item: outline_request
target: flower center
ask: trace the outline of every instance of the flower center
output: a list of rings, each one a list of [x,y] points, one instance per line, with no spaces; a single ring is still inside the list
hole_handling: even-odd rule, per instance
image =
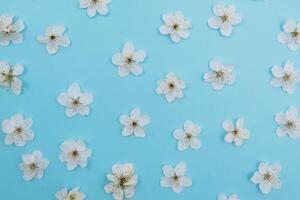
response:
[[[123,189],[125,188],[125,184],[128,180],[128,178],[123,176],[119,178],[119,187]]]
[[[98,0],[92,0],[92,3],[98,3],[100,1]]]
[[[69,196],[69,200],[76,200],[76,194],[72,194]]]
[[[178,30],[179,28],[179,24],[175,24],[172,26],[173,30]]]
[[[16,135],[17,134],[21,134],[23,130],[21,129],[23,128],[17,127],[15,130]]]
[[[296,30],[292,32],[291,31],[291,36],[294,38],[298,38],[296,37],[300,36],[300,33]]]
[[[13,32],[12,27],[13,26],[8,26],[4,29],[4,33],[9,34]]]
[[[38,168],[36,164],[37,163],[31,163],[29,166],[30,170],[34,170]]]
[[[295,123],[291,121],[289,121],[287,122],[287,126],[289,129],[293,129],[295,127]]]
[[[132,57],[127,57],[126,59],[126,63],[129,65],[131,65],[134,61]]]
[[[172,177],[173,181],[177,182],[179,180],[179,176],[177,175],[175,175]]]
[[[292,76],[289,74],[285,74],[283,77],[284,81],[291,81],[292,80]]]
[[[132,127],[134,127],[134,128],[138,126],[138,123],[135,121],[132,122]]]
[[[268,173],[266,174],[264,174],[264,180],[271,181],[272,177],[272,175]]]
[[[78,106],[80,103],[81,102],[77,99],[73,99],[72,102],[72,103],[74,106]]]
[[[226,15],[221,16],[221,19],[223,23],[229,20],[229,16],[225,14]]]
[[[190,140],[192,137],[193,136],[189,133],[186,134],[186,139]]]
[[[175,88],[175,84],[173,83],[169,83],[168,85],[169,89],[173,90]]]
[[[235,128],[233,132],[234,136],[238,136],[239,134],[239,130],[236,129]]]
[[[50,40],[52,40],[52,41],[56,40],[56,36],[52,34],[52,35],[49,36]]]
[[[73,150],[71,153],[72,156],[76,158],[79,154],[79,152],[77,150]]]
[[[6,74],[7,73],[2,73],[2,74],[4,77],[4,82],[8,82],[10,85],[11,81],[12,83],[15,76],[13,74],[13,70],[8,70],[10,71]]]
[[[216,73],[216,77],[219,78],[223,78],[224,76],[224,72],[222,71],[217,71]]]

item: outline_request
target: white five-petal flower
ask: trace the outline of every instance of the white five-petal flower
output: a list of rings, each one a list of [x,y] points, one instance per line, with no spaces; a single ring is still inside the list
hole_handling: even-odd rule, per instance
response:
[[[232,33],[233,25],[237,25],[241,23],[242,19],[239,13],[236,12],[236,9],[234,5],[230,5],[226,7],[224,5],[218,4],[213,7],[213,11],[216,16],[213,16],[209,18],[208,23],[209,26],[214,29],[219,29],[221,34],[224,36],[230,36]]]
[[[271,85],[274,87],[282,87],[283,90],[289,94],[290,94],[294,93],[296,84],[298,82],[300,82],[300,70],[296,70],[294,69],[294,65],[292,62],[288,61],[286,61],[283,68],[277,65],[273,66],[271,70],[274,77],[271,81]]]
[[[108,6],[112,1],[113,0],[80,0],[79,3],[79,7],[82,8],[87,8],[87,13],[89,17],[94,17],[97,13],[97,12],[101,15],[107,15],[109,13]]]
[[[2,131],[6,134],[5,139],[5,144],[14,144],[17,146],[25,146],[26,142],[34,139],[34,133],[31,129],[33,122],[31,118],[24,119],[23,115],[19,113],[17,113],[9,119],[6,119],[2,121]]]
[[[80,140],[69,140],[65,141],[60,145],[61,153],[58,158],[62,161],[60,162],[65,162],[67,166],[67,170],[74,170],[78,165],[82,168],[84,168],[86,167],[88,162],[88,158],[92,155],[92,150],[88,148],[84,142]]]
[[[204,79],[204,81],[211,83],[214,90],[219,90],[223,89],[225,85],[231,85],[235,83],[235,76],[233,73],[233,71],[234,65],[230,64],[224,64],[218,59],[213,59],[209,62],[209,66],[212,71],[210,72],[205,73],[203,77]]]
[[[276,189],[280,189],[281,187],[281,182],[279,178],[279,174],[281,170],[281,166],[279,164],[275,164],[269,165],[268,163],[262,162],[259,165],[258,172],[257,170],[251,178],[251,181],[256,184],[259,184],[259,189],[260,189],[262,193],[267,194],[271,191],[272,187]]]
[[[183,162],[179,162],[173,170],[173,167],[169,165],[167,165],[163,166],[162,171],[163,169],[164,177],[162,177],[160,183],[161,187],[171,187],[174,192],[179,193],[186,187],[190,187],[192,184],[192,180],[189,178],[185,176],[186,168],[186,164]]]
[[[44,36],[38,36],[37,39],[40,43],[45,44],[46,44],[47,52],[52,55],[57,53],[60,47],[68,47],[70,44],[71,43],[68,37],[63,35],[66,29],[64,25],[57,25],[53,26],[50,26],[46,28]]]
[[[198,137],[201,131],[201,127],[197,125],[192,123],[191,121],[187,120],[184,124],[184,130],[180,129],[176,129],[173,133],[174,138],[178,140],[177,147],[179,151],[182,151],[190,147],[193,149],[199,149],[201,146],[201,142]]]
[[[141,115],[140,109],[136,108],[131,111],[130,116],[126,115],[122,115],[119,120],[122,125],[124,125],[124,127],[122,130],[122,135],[124,136],[128,136],[133,135],[137,137],[145,137],[145,135],[144,126],[145,126],[150,123],[150,118],[149,116]]]
[[[117,200],[123,200],[124,196],[128,199],[133,197],[135,193],[135,186],[137,185],[138,181],[138,177],[134,173],[134,169],[132,164],[131,163],[119,164],[118,163],[113,165],[112,170],[112,174],[107,174],[107,179],[112,183],[108,183],[104,188],[105,192],[108,193],[112,193],[114,199]]]
[[[83,193],[79,191],[79,187],[77,187],[73,188],[73,189],[69,191],[65,188],[61,189],[60,191],[56,192],[55,196],[57,200],[81,200],[85,199],[86,195]]]
[[[126,42],[123,47],[122,49],[122,53],[117,53],[112,56],[112,63],[118,66],[118,73],[120,77],[128,76],[130,72],[135,75],[137,76],[142,74],[143,73],[143,69],[140,65],[140,63],[144,61],[146,55],[145,51],[141,50],[142,51],[136,51],[134,45],[130,42]]]
[[[235,145],[236,146],[240,146],[243,144],[244,140],[246,140],[250,138],[250,132],[246,129],[244,127],[244,119],[242,118],[238,118],[235,125],[231,122],[227,120],[226,119],[223,123],[223,127],[224,129],[227,133],[224,138],[224,140],[228,143],[232,143],[232,141]]]
[[[231,194],[231,195],[227,197],[227,196],[223,194],[219,194],[221,195],[218,195],[217,200],[240,200],[240,199],[237,194]]]
[[[186,20],[184,16],[181,12],[177,11],[178,12],[167,14],[163,14],[163,16],[162,17],[165,24],[159,27],[159,30],[161,34],[166,35],[170,35],[171,40],[176,43],[179,43],[181,39],[181,38],[186,39],[190,36],[189,32],[188,31],[192,26],[191,22],[188,20]]]
[[[69,88],[67,92],[65,92],[61,93],[57,99],[58,103],[64,106],[66,106],[66,114],[68,117],[72,117],[76,115],[77,113],[81,115],[81,116],[85,116],[89,114],[90,113],[89,104],[91,104],[92,103],[94,98],[92,94],[90,93],[82,93],[80,87],[77,83],[72,83]]]
[[[162,80],[157,81],[158,87],[157,85],[156,92],[157,94],[161,94],[165,95],[167,101],[169,102],[173,102],[176,98],[180,99],[184,97],[182,90],[186,88],[186,85],[184,81],[177,78],[175,74],[171,72],[167,74],[165,79],[160,79]]]
[[[275,121],[277,122],[279,126],[276,130],[276,134],[278,137],[282,137],[288,134],[290,138],[295,139],[299,137],[300,135],[300,118],[298,115],[298,113],[297,108],[292,106],[284,113],[280,112],[281,113],[276,113],[275,117]]]
[[[287,44],[289,49],[292,51],[295,51],[299,49],[300,39],[300,23],[296,23],[296,22],[291,20],[287,20],[284,24],[283,27],[283,31],[285,32],[280,32],[277,37],[277,39],[280,43],[285,44]]]
[[[4,87],[4,88],[8,88],[12,90],[12,92],[16,95],[20,95],[22,88],[22,82],[19,78],[19,76],[23,74],[24,68],[22,64],[16,64],[13,69],[12,67],[8,64],[10,63],[0,61],[0,85]]]
[[[19,44],[23,42],[23,34],[21,33],[25,28],[25,26],[22,20],[17,20],[13,25],[13,16],[7,15],[1,15],[0,18],[0,45],[4,46],[8,46],[9,45],[11,41],[15,44]]]
[[[40,151],[36,150],[31,154],[24,154],[22,155],[22,159],[23,163],[20,164],[19,167],[22,172],[23,170],[23,178],[27,181],[29,181],[33,179],[33,178],[40,179],[43,177],[44,171],[48,166],[49,165],[49,161],[43,158],[42,154]]]

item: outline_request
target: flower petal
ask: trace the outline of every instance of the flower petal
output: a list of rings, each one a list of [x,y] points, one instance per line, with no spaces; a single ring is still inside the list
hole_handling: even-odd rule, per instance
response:
[[[169,178],[174,176],[175,173],[172,167],[173,166],[168,165],[164,165],[166,166],[163,166],[162,170],[163,170],[164,175]]]
[[[74,99],[76,99],[80,97],[82,93],[81,94],[81,90],[80,87],[78,83],[73,83],[69,86],[68,91],[68,96]]]
[[[225,120],[222,125],[225,131],[228,132],[232,132],[235,128],[232,122],[231,122],[227,120]]]
[[[222,24],[220,28],[220,31],[222,35],[228,37],[226,36],[230,36],[232,33],[232,25],[230,23],[226,22]]]

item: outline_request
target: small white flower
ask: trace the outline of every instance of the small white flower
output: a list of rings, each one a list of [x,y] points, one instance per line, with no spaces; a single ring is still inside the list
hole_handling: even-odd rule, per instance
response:
[[[300,23],[295,23],[297,22],[290,20],[288,20],[284,23],[283,28],[284,32],[280,32],[277,37],[277,39],[280,43],[285,44],[287,44],[289,49],[292,51],[295,51],[299,49],[300,39]]]
[[[224,5],[218,4],[213,7],[213,11],[216,16],[213,16],[209,18],[208,23],[209,26],[214,29],[219,29],[221,34],[224,36],[230,36],[232,33],[233,26],[241,23],[242,19],[239,13],[236,12],[236,9],[234,5],[228,5],[226,8]]]
[[[134,169],[132,164],[131,163],[119,164],[118,163],[113,165],[112,170],[112,174],[107,174],[107,179],[112,182],[108,184],[104,187],[105,192],[108,193],[112,193],[114,199],[117,200],[123,200],[124,196],[128,199],[133,197],[135,193],[135,187],[138,183],[138,179],[137,175],[134,175]]]
[[[177,147],[179,151],[182,151],[190,147],[193,149],[199,149],[201,146],[201,142],[198,137],[199,133],[200,135],[201,130],[200,126],[197,125],[192,123],[191,121],[187,120],[184,124],[184,130],[180,129],[176,129],[173,133],[174,138],[178,140]]]
[[[237,194],[231,194],[231,195],[227,197],[227,196],[223,194],[219,194],[221,195],[218,195],[217,200],[240,200],[240,199]]]
[[[269,165],[268,163],[262,162],[259,165],[258,171],[256,171],[250,180],[254,183],[257,184],[259,184],[259,188],[263,194],[268,194],[272,188],[279,189],[281,188],[281,182],[279,178],[279,174],[281,170],[281,166],[279,164],[275,164]]]
[[[290,138],[295,139],[299,137],[300,135],[300,117],[298,117],[298,112],[296,107],[289,107],[289,108],[285,113],[285,114],[281,112],[280,113],[276,113],[275,117],[275,121],[277,122],[279,126],[276,130],[276,134],[278,137],[282,137],[288,134]]]
[[[296,84],[298,82],[300,82],[300,70],[296,70],[294,69],[294,65],[292,62],[288,61],[286,61],[283,68],[277,65],[273,66],[271,70],[274,77],[271,81],[271,85],[274,87],[282,87],[283,90],[289,94],[290,94],[294,93]]]
[[[244,140],[246,140],[250,138],[250,132],[246,129],[244,127],[244,119],[242,118],[238,118],[236,121],[236,125],[234,126],[235,125],[231,122],[227,120],[223,122],[223,127],[224,129],[227,133],[224,138],[224,140],[228,143],[232,143],[232,141],[235,145],[236,146],[240,146],[243,144]]]
[[[63,35],[65,31],[65,26],[63,25],[56,25],[54,26],[50,26],[46,28],[44,36],[38,36],[37,39],[40,43],[45,44],[46,44],[47,52],[52,55],[57,53],[60,47],[67,47],[70,45],[70,41],[69,38]]]
[[[97,13],[97,12],[101,15],[106,15],[110,12],[109,11],[107,6],[113,1],[111,0],[80,0],[79,3],[79,7],[82,8],[87,8],[87,13],[89,17],[94,17]]]
[[[60,145],[61,153],[58,158],[62,161],[60,162],[65,162],[67,166],[67,170],[74,170],[78,165],[83,168],[85,168],[87,165],[88,159],[92,154],[92,150],[86,147],[86,145],[83,141],[79,140],[69,140],[65,141]]]
[[[49,161],[43,158],[42,154],[40,151],[36,150],[31,154],[24,154],[22,155],[22,159],[23,163],[20,164],[19,167],[22,172],[23,170],[23,178],[27,181],[29,181],[33,179],[33,178],[40,179],[43,177],[44,171],[48,166],[49,165]]]
[[[123,47],[122,49],[122,53],[117,53],[112,56],[112,63],[119,67],[118,69],[118,73],[120,77],[128,76],[130,72],[135,75],[137,76],[142,74],[143,73],[143,69],[140,65],[140,63],[144,61],[146,55],[145,51],[136,51],[134,45],[130,42],[126,42]]]
[[[60,191],[56,192],[55,196],[57,200],[81,200],[85,199],[86,195],[83,193],[79,191],[79,187],[77,187],[73,188],[73,189],[69,191],[65,188],[61,189]]]
[[[17,146],[25,146],[26,142],[34,139],[34,134],[32,130],[31,129],[33,122],[31,118],[24,119],[22,114],[18,113],[17,113],[9,119],[6,119],[2,121],[2,129],[5,134],[6,134],[5,139],[5,144],[14,144]]]
[[[126,115],[122,115],[119,120],[122,125],[124,125],[124,127],[122,130],[122,135],[125,136],[129,136],[133,134],[134,136],[139,137],[145,137],[145,135],[144,126],[145,126],[150,123],[150,118],[149,116],[141,115],[140,109],[136,108],[135,109],[131,111],[130,116]]]
[[[76,115],[77,113],[81,115],[81,116],[85,116],[89,114],[90,113],[89,104],[91,104],[92,103],[94,98],[92,94],[90,93],[82,93],[80,87],[77,83],[72,83],[69,88],[67,92],[65,92],[61,93],[57,99],[58,103],[64,106],[66,106],[66,114],[68,117],[72,117]]]
[[[231,85],[235,83],[235,76],[233,73],[233,71],[234,65],[230,64],[224,64],[218,59],[213,59],[209,62],[209,66],[212,71],[210,72],[205,73],[203,77],[204,79],[204,81],[211,83],[214,90],[219,90],[223,89],[225,85]]]
[[[161,34],[166,35],[170,35],[171,40],[176,43],[179,43],[181,39],[182,38],[187,39],[190,35],[188,31],[192,26],[191,22],[185,19],[184,15],[181,12],[177,11],[178,12],[168,14],[164,14],[162,17],[165,24],[159,27],[159,30]]]
[[[4,62],[0,61],[0,85],[4,87],[4,88],[8,88],[12,90],[12,91],[15,95],[19,95],[21,94],[22,86],[22,82],[19,78],[19,76],[23,74],[24,68],[22,64],[16,64],[13,69],[7,62]]]
[[[173,170],[173,167],[169,165],[167,165],[163,166],[162,171],[163,169],[164,177],[162,177],[160,183],[161,187],[171,187],[174,192],[179,193],[186,187],[190,187],[192,184],[192,180],[184,175],[186,171],[186,164],[183,162],[179,162]]]
[[[13,16],[7,15],[1,15],[0,18],[0,44],[3,46],[8,46],[10,43],[11,40],[14,44],[19,44],[23,42],[23,34],[21,33],[25,28],[25,26],[22,20],[17,20],[13,25]]]
[[[184,81],[183,80],[179,80],[174,73],[171,72],[167,74],[165,79],[160,79],[162,80],[157,81],[158,86],[156,89],[156,93],[159,94],[164,94],[168,102],[173,102],[175,99],[176,98],[180,99],[184,97],[182,90],[186,88],[186,85]]]

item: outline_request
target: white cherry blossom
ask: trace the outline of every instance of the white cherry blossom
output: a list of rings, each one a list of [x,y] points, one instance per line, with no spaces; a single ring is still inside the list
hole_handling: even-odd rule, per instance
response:
[[[294,68],[294,64],[290,61],[286,61],[283,67],[277,66],[278,65],[273,66],[271,70],[274,77],[271,81],[271,85],[274,87],[280,87],[286,92],[289,94],[293,94],[294,93],[297,82],[300,82],[300,70],[295,70]]]
[[[212,28],[215,29],[220,30],[220,33],[224,36],[230,36],[232,33],[233,26],[237,25],[241,23],[242,19],[239,13],[236,12],[236,9],[234,5],[228,5],[226,8],[225,6],[220,4],[216,4],[213,8],[213,13],[214,11],[215,16],[210,17],[208,21],[208,25]]]
[[[8,46],[9,45],[11,41],[15,44],[19,44],[23,42],[23,34],[21,33],[25,28],[25,26],[22,20],[17,20],[13,25],[13,16],[4,14],[6,15],[0,15],[0,45],[4,46]]]
[[[141,50],[142,51],[136,51],[134,45],[130,42],[126,42],[123,47],[121,53],[117,53],[112,56],[112,63],[118,66],[118,73],[120,77],[128,76],[130,72],[131,73],[137,76],[141,75],[143,73],[143,69],[139,63],[143,62],[146,57],[146,55],[145,51]]]
[[[43,156],[41,152],[37,150],[36,150],[31,154],[24,154],[22,155],[22,159],[23,163],[20,164],[19,167],[22,172],[23,170],[23,178],[27,181],[29,181],[35,178],[36,179],[40,179],[42,178],[44,174],[44,170],[48,167],[49,163],[49,161],[48,160],[43,158]]]
[[[300,39],[300,23],[290,20],[288,20],[284,23],[283,28],[283,32],[281,32],[278,34],[277,39],[280,43],[285,44],[287,44],[288,48],[292,51],[295,51],[299,49]]]
[[[56,54],[59,50],[60,47],[64,47],[65,48],[69,46],[71,42],[70,43],[70,39],[66,36],[64,36],[64,33],[66,29],[64,25],[53,25],[55,26],[50,26],[46,28],[45,33],[45,35],[37,37],[38,42],[43,43],[41,44],[46,44],[46,47],[48,54],[52,55]]]
[[[276,134],[278,137],[282,137],[286,135],[288,135],[290,138],[295,139],[300,137],[300,118],[298,115],[298,113],[297,108],[292,106],[284,113],[282,112],[276,113],[275,117],[275,121],[277,122],[279,126],[276,130]]]
[[[203,77],[205,82],[210,82],[214,90],[221,90],[223,89],[225,85],[230,85],[234,84],[236,79],[234,73],[233,75],[233,71],[234,65],[230,64],[224,64],[218,59],[213,59],[209,62],[209,66],[212,71],[210,72],[205,73]]]
[[[217,200],[240,200],[240,199],[237,194],[231,194],[231,195],[227,197],[227,196],[223,194],[219,194],[221,195],[218,195]]]
[[[280,189],[281,187],[281,182],[279,176],[279,174],[281,170],[281,165],[277,164],[268,165],[270,164],[263,162],[262,161],[259,165],[258,172],[257,170],[251,178],[251,180],[252,182],[259,185],[259,189],[260,189],[262,193],[267,194],[271,191],[272,188],[276,189]]]
[[[201,146],[201,142],[198,136],[200,134],[201,130],[200,126],[197,125],[192,123],[191,121],[187,120],[184,124],[184,130],[180,129],[176,129],[173,133],[173,137],[178,140],[177,147],[179,151],[181,151],[185,150],[189,147],[191,147],[193,149],[199,149]]]
[[[164,177],[162,177],[160,183],[161,187],[171,187],[174,192],[179,193],[183,190],[183,188],[192,186],[192,180],[189,178],[185,176],[186,168],[186,164],[183,162],[178,163],[174,169],[171,165],[166,165],[162,168],[164,175]]]
[[[90,93],[82,93],[82,92],[79,85],[80,84],[74,83],[69,86],[67,93],[65,92],[61,93],[57,99],[58,103],[64,106],[66,106],[66,114],[68,117],[72,117],[76,115],[77,113],[82,116],[84,116],[89,115],[90,111],[89,105],[93,102],[94,96]]]
[[[107,15],[109,13],[108,6],[112,1],[113,0],[79,0],[79,7],[82,8],[87,9],[87,13],[89,17],[94,17],[97,13],[97,12],[101,15]]]
[[[125,196],[126,199],[132,198],[135,194],[135,186],[136,186],[138,182],[138,178],[134,171],[133,165],[130,163],[120,164],[118,163],[113,165],[112,170],[112,174],[107,174],[107,179],[112,182],[107,184],[104,188],[105,192],[108,193],[112,193],[113,198],[116,200],[123,200]]]
[[[84,142],[85,141],[78,140],[66,140],[60,145],[61,153],[58,158],[62,161],[60,162],[65,162],[67,167],[67,170],[74,170],[78,165],[82,168],[84,168],[86,167],[88,163],[88,159],[92,154],[92,150],[88,148]]]
[[[226,119],[223,123],[223,127],[224,129],[227,133],[224,138],[224,140],[228,143],[234,143],[236,147],[237,146],[241,146],[244,142],[244,140],[246,140],[250,138],[250,132],[246,129],[244,127],[244,119],[242,118],[238,118],[235,125],[231,122],[227,120]]]
[[[165,95],[166,100],[169,102],[173,102],[176,98],[181,99],[184,97],[183,91],[182,90],[186,88],[186,85],[184,81],[177,78],[177,76],[173,73],[171,72],[167,74],[165,79],[162,79],[158,81],[157,82],[158,85],[156,89],[156,93],[159,94]]]
[[[24,119],[23,115],[19,113],[17,113],[9,119],[6,119],[2,121],[2,131],[6,134],[5,139],[5,144],[14,144],[19,147],[21,146],[25,146],[28,140],[29,141],[30,141],[34,139],[34,133],[31,129],[33,122],[31,118]]]
[[[161,34],[166,35],[170,35],[171,40],[176,43],[179,43],[181,39],[181,38],[186,39],[190,36],[190,33],[188,31],[192,26],[191,22],[190,21],[185,19],[185,17],[181,12],[177,11],[178,12],[168,14],[164,14],[162,17],[165,24],[159,27],[159,30]]]
[[[122,135],[124,136],[128,136],[133,135],[137,137],[145,137],[145,133],[144,126],[145,126],[150,123],[150,117],[141,114],[140,109],[136,108],[131,111],[130,116],[126,115],[122,115],[119,120],[122,125],[124,125],[124,127],[122,130]]]
[[[13,69],[7,62],[0,61],[0,86],[12,90],[12,92],[16,95],[20,95],[22,90],[22,82],[19,78],[19,76],[23,74],[24,68],[22,64],[16,64]]]
[[[57,200],[84,200],[86,196],[85,194],[79,191],[79,187],[77,187],[73,188],[73,189],[69,191],[65,188],[61,189],[60,191],[56,192],[55,196]]]

